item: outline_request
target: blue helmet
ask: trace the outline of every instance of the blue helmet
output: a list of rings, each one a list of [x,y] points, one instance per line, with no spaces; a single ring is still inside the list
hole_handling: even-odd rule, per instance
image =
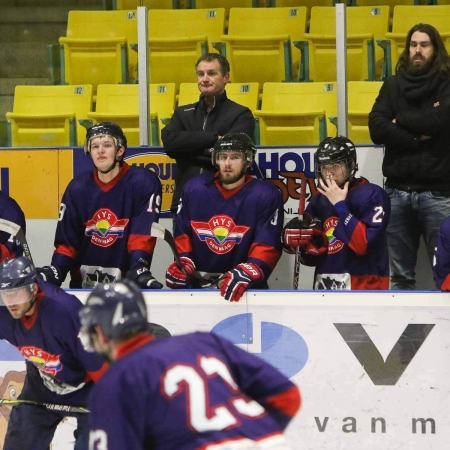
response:
[[[135,283],[127,279],[123,279],[113,284],[100,284],[96,285],[88,297],[86,303],[81,309],[79,313],[82,328],[80,335],[83,339],[83,344],[86,349],[93,350],[91,345],[88,342],[95,326],[99,326],[107,337],[111,339],[117,339],[127,334],[149,331],[149,325],[147,319],[147,311],[144,299],[141,291]]]
[[[20,256],[14,259],[8,258],[3,261],[0,266],[0,290],[8,290],[21,287],[32,285],[37,279],[38,274],[32,262],[24,256]]]

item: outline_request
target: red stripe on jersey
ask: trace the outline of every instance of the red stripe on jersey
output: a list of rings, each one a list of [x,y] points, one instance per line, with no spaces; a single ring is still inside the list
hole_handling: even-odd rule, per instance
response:
[[[146,252],[152,255],[156,244],[156,238],[144,235],[130,234],[127,246],[128,252],[135,250],[141,250]]]
[[[271,246],[264,244],[253,243],[251,247],[249,253],[248,258],[255,258],[260,260],[264,262],[273,270],[276,265],[281,257],[281,253]]]
[[[176,247],[179,253],[191,253],[193,250],[192,244],[190,238],[186,233],[175,238],[175,241]]]
[[[381,277],[377,275],[372,275],[351,275],[351,290],[389,290],[389,277]]]
[[[15,254],[10,251],[4,244],[0,244],[0,253],[1,257],[0,258],[0,262],[7,258],[15,258]]]
[[[357,255],[362,256],[367,255],[367,243],[368,243],[367,239],[366,228],[363,222],[360,221],[355,228],[350,241],[349,246]]]
[[[441,285],[440,289],[444,291],[446,291],[450,290],[450,274],[446,276],[446,277]]]
[[[64,245],[57,245],[56,248],[55,252],[66,256],[73,259],[77,257],[78,252],[75,248],[66,246]]]
[[[93,372],[91,371],[87,371],[87,374],[86,381],[92,380],[93,382],[97,383],[99,380],[103,375],[109,368],[109,364],[105,362],[99,370]]]
[[[271,407],[279,410],[290,417],[292,417],[296,414],[300,407],[301,403],[301,399],[300,392],[297,386],[292,386],[289,390],[281,394],[276,395],[269,398],[265,403]]]

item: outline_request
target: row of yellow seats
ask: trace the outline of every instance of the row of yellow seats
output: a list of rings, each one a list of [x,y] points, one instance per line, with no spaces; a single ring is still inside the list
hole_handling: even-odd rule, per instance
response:
[[[129,145],[139,146],[139,85],[99,85],[96,106],[93,112],[93,93],[91,85],[75,86],[16,86],[13,112],[6,114],[10,147],[39,147],[84,145],[85,128],[97,122],[110,121],[120,124],[128,138]],[[227,95],[233,100],[250,108],[256,119],[256,140],[258,145],[309,145],[320,141],[328,135],[336,135],[336,83],[264,83],[260,102],[259,83],[247,83],[231,83],[227,85]],[[348,110],[349,136],[355,143],[368,144],[370,140],[367,127],[367,117],[380,88],[380,82],[348,82]],[[152,145],[161,145],[160,132],[171,116],[176,105],[175,83],[150,84],[150,140]],[[182,105],[196,102],[199,97],[197,83],[182,83],[177,104]]]
[[[173,82],[177,84],[193,81],[195,60],[204,52],[219,49],[230,61],[232,82],[253,80],[259,83],[287,81],[325,81],[336,78],[335,7],[312,7],[309,32],[306,32],[306,7],[293,8],[231,8],[228,34],[224,35],[224,9],[204,10],[149,10],[149,47],[150,83]],[[136,11],[70,11],[66,37],[60,37],[63,65],[61,84],[92,84],[95,92],[98,84],[128,83],[136,80],[138,52],[129,50],[137,40],[137,28]],[[374,80],[390,74],[404,43],[407,30],[424,18],[439,29],[442,34],[450,33],[450,6],[395,6],[392,32],[389,32],[389,6],[347,8],[348,79],[354,81]]]

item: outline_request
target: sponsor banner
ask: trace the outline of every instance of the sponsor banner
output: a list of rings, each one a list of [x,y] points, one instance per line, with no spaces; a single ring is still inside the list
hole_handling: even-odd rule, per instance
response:
[[[58,217],[60,201],[67,185],[74,176],[93,168],[91,159],[85,155],[83,148],[77,147],[72,149],[21,149],[1,150],[0,182],[2,191],[8,193],[20,204],[28,219],[49,219]],[[256,160],[250,172],[256,178],[265,178],[280,188],[283,195],[286,218],[290,218],[297,214],[300,182],[303,177],[308,179],[307,196],[315,194],[314,155],[316,147],[259,147]],[[125,160],[128,164],[154,171],[162,182],[162,199],[161,218],[170,218],[171,214],[169,210],[175,186],[176,170],[176,162],[166,155],[162,147],[131,147],[127,149]],[[379,146],[358,147],[359,175],[366,177],[373,183],[382,185],[381,167],[383,151]]]
[[[448,413],[448,397],[450,389],[450,301],[447,294],[434,292],[394,293],[390,292],[366,292],[248,291],[238,303],[226,303],[215,290],[176,291],[163,290],[144,294],[149,308],[149,320],[162,325],[174,335],[195,331],[212,331],[270,362],[299,386],[303,399],[302,409],[287,429],[287,436],[293,450],[377,449],[440,450],[447,448],[450,437],[450,417]],[[24,365],[22,355],[6,342],[0,340],[0,389],[6,398],[15,398],[23,385]],[[59,428],[69,427],[66,433],[59,431],[59,436],[71,436],[73,425],[64,423]],[[90,291],[71,291],[84,301]],[[60,450],[72,448],[68,440],[57,444]],[[0,442],[3,429],[0,416]]]

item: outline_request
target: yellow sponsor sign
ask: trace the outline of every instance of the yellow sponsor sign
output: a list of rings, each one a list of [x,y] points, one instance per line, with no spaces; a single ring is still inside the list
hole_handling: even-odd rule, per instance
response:
[[[127,163],[130,165],[141,167],[151,170],[156,173],[160,180],[162,185],[162,201],[161,212],[169,212],[175,186],[176,166],[176,162],[164,153],[154,152],[147,152],[145,153],[138,153],[125,158]]]
[[[2,189],[18,202],[24,212],[27,219],[45,219],[58,217],[59,206],[64,189],[73,177],[73,161],[71,149],[38,149],[16,149],[12,150],[0,150],[1,183]]]

